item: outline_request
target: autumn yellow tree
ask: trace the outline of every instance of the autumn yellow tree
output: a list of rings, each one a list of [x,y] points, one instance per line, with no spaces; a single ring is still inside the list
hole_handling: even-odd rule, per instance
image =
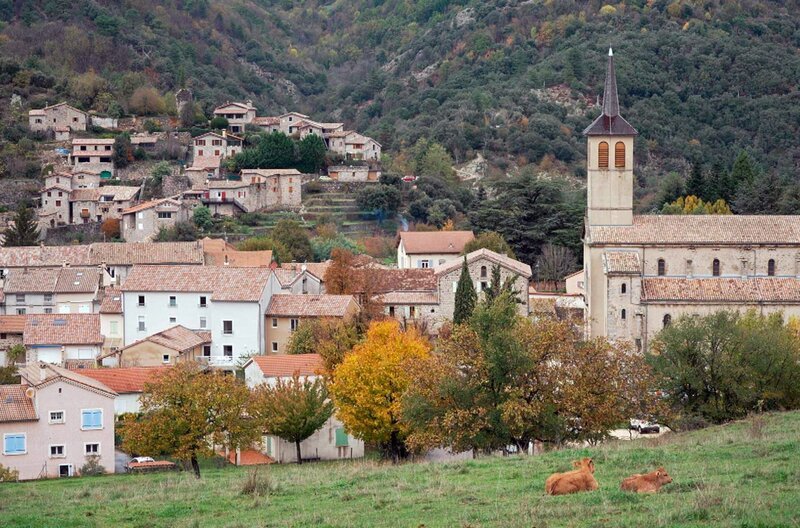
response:
[[[347,354],[336,370],[330,391],[337,410],[337,416],[351,433],[364,440],[381,446],[386,454],[395,462],[407,454],[405,440],[409,432],[407,425],[401,421],[401,398],[411,382],[409,371],[411,364],[429,358],[431,344],[413,328],[402,331],[397,321],[382,321],[371,323],[364,342],[356,346]]]
[[[260,437],[260,430],[256,422],[249,417],[250,392],[242,381],[219,372],[207,372],[194,363],[182,363],[170,369],[153,382],[146,384],[140,400],[142,416],[128,415],[121,426],[122,446],[126,452],[144,455],[167,455],[191,463],[195,476],[200,479],[199,458],[213,455],[215,445],[230,450],[247,447]]]
[[[322,358],[324,363],[327,376],[331,378],[335,370],[344,358],[345,354],[363,339],[363,326],[359,320],[325,319],[309,319],[300,322],[298,328],[292,335],[287,347],[287,353],[293,354],[318,353]]]

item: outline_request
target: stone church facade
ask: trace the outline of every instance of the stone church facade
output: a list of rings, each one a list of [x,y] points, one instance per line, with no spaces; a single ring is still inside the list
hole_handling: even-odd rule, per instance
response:
[[[609,50],[602,114],[584,131],[588,142],[587,163],[588,204],[584,237],[584,267],[586,291],[586,328],[588,336],[630,340],[641,350],[667,325],[684,315],[706,315],[722,310],[744,311],[753,309],[762,314],[781,312],[785,317],[800,316],[800,216],[692,215],[633,215],[633,147],[637,131],[620,115],[613,56]]]

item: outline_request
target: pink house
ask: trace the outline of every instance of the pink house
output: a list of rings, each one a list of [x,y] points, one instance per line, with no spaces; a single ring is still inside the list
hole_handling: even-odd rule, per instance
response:
[[[101,382],[54,365],[38,361],[20,371],[21,381],[20,385],[0,385],[0,465],[19,471],[19,480],[59,477],[77,476],[84,465],[95,457],[108,473],[114,473],[114,401],[117,394]]]

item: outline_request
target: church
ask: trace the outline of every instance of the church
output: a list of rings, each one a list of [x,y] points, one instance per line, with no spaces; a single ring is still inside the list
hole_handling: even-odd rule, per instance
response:
[[[706,315],[723,310],[745,311],[752,309],[763,315],[781,311],[785,317],[800,316],[800,216],[690,215],[633,215],[634,141],[638,133],[620,114],[613,54],[609,49],[603,100],[602,113],[583,133],[587,138],[587,210],[584,235],[584,280],[586,307],[586,331],[588,336],[630,340],[642,351],[665,326],[685,315]]]

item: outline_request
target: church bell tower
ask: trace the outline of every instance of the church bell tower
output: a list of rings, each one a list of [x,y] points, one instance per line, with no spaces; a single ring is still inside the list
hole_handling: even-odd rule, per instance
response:
[[[631,225],[633,220],[633,156],[634,138],[638,133],[620,114],[614,63],[613,51],[609,49],[603,100],[602,114],[583,132],[587,139],[587,224],[592,226],[606,225],[613,226]]]

